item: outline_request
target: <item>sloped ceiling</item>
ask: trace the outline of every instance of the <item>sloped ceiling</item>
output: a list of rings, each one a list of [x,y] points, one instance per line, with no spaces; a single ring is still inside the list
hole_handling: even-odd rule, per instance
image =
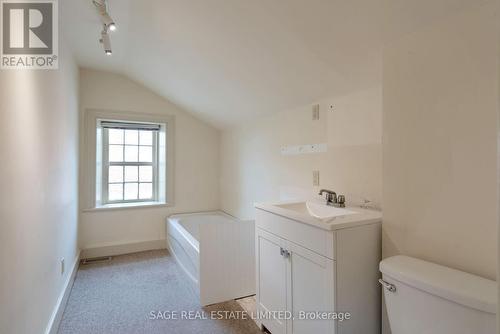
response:
[[[98,41],[101,28],[98,17],[90,0],[61,0],[61,27],[80,66],[121,73],[142,84],[157,93],[220,128],[244,122],[252,118],[310,103],[321,98],[345,94],[380,82],[381,50],[380,6],[378,1],[366,0],[108,0],[111,14],[118,26],[118,31],[112,34],[113,57],[106,57]]]

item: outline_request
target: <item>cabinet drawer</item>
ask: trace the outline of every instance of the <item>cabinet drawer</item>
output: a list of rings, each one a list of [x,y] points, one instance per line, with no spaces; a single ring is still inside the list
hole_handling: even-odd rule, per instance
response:
[[[335,260],[335,231],[328,231],[306,224],[289,219],[260,209],[256,209],[256,227],[267,231],[295,243],[330,259]]]

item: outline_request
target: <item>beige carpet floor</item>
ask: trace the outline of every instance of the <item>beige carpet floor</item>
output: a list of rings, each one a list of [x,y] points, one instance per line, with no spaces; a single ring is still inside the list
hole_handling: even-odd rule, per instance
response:
[[[59,329],[59,334],[138,334],[145,333],[180,334],[193,333],[252,334],[261,333],[253,321],[242,314],[243,310],[237,302],[232,301],[203,308],[200,306],[196,292],[181,269],[167,251],[152,251],[115,257],[110,262],[80,266]],[[173,318],[169,320],[164,318],[169,316]],[[213,311],[219,311],[216,315]]]

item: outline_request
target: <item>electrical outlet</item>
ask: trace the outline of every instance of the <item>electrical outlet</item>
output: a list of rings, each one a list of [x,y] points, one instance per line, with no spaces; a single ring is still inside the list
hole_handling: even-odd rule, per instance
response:
[[[312,111],[312,120],[319,120],[320,118],[320,105],[318,104],[314,105],[313,104]]]
[[[319,186],[320,184],[320,178],[319,171],[313,171],[313,186]]]
[[[60,261],[61,276],[63,273],[64,275],[65,269],[65,260],[63,257]]]

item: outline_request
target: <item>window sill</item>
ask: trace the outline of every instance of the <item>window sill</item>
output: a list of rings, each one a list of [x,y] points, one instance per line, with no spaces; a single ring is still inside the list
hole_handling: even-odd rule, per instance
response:
[[[171,207],[172,205],[171,203],[161,202],[141,202],[137,203],[128,203],[110,204],[99,206],[93,208],[81,210],[84,212],[107,211],[117,210],[136,209],[150,208],[163,207]]]

